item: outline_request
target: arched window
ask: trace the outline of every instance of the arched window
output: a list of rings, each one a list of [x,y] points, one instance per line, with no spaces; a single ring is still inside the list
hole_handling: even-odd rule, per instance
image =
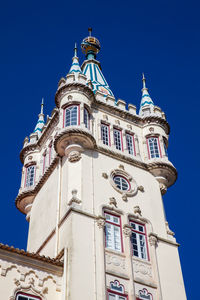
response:
[[[22,292],[18,293],[17,292],[16,299],[17,300],[41,300],[41,298],[36,296],[24,293],[20,293]]]
[[[35,173],[36,165],[31,165],[27,167],[26,170],[25,185],[25,187],[29,187],[34,185],[35,181]]]
[[[84,109],[84,123],[86,128],[89,129],[89,122],[90,118],[88,110],[85,108]]]
[[[113,180],[115,184],[117,187],[118,188],[123,191],[127,191],[130,190],[130,185],[129,181],[125,178],[121,176],[117,175],[115,176],[114,176]]]
[[[65,109],[65,124],[64,122],[65,127],[69,126],[78,125],[79,123],[79,106],[77,105],[73,105],[68,107]]]

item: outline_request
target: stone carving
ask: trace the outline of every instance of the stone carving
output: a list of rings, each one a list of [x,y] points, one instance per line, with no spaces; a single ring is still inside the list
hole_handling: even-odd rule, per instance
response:
[[[167,234],[173,236],[176,234],[169,228],[169,225],[167,221],[165,222],[166,226]]]
[[[128,124],[127,127],[128,129],[132,130],[132,126]]]
[[[120,268],[125,269],[125,259],[121,257],[114,255],[113,255],[106,253],[106,264],[109,265],[117,267],[122,267]]]
[[[109,205],[112,205],[116,207],[117,209],[117,202],[115,198],[113,197],[109,198],[110,202],[109,201]]]
[[[108,179],[108,177],[107,173],[103,172],[102,175],[103,178]]]
[[[152,235],[150,235],[149,238],[149,242],[151,246],[157,246],[157,244],[158,240],[156,236]]]
[[[127,196],[127,194],[123,194],[122,196],[122,200],[126,202],[128,201]]]
[[[28,160],[32,160],[33,156],[29,156],[28,159]]]
[[[167,189],[166,185],[162,183],[159,183],[160,190],[162,195],[164,195],[166,193]]]
[[[71,151],[68,156],[68,160],[71,162],[76,162],[80,160],[81,158],[81,153],[77,151]]]
[[[124,170],[124,167],[121,163],[119,166],[119,170],[120,169]]]
[[[105,219],[105,217],[101,216],[98,216],[96,219],[97,224],[100,229],[101,229],[105,227],[105,222],[106,224]]]
[[[152,127],[150,127],[149,130],[150,132],[154,132],[154,128]]]
[[[108,116],[107,115],[103,115],[103,119],[106,120],[108,120]]]
[[[133,269],[135,273],[138,273],[142,275],[143,276],[152,277],[152,270],[151,266],[145,264],[137,261],[133,261]]]
[[[125,236],[126,237],[130,237],[132,232],[131,227],[130,225],[125,224],[123,228],[123,232]]]
[[[119,120],[115,120],[115,124],[120,125],[120,121]]]
[[[144,192],[144,188],[141,184],[139,187],[138,185],[138,190],[142,192]]]
[[[71,193],[72,193],[72,197],[68,204],[69,206],[73,204],[71,203],[74,203],[81,204],[81,200],[77,198],[77,192],[79,192],[75,189],[73,189]]]
[[[139,206],[135,206],[134,209],[134,214],[139,215],[137,216],[142,216],[140,207]]]

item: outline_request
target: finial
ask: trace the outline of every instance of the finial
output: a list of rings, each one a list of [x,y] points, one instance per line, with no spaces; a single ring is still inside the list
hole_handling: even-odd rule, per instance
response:
[[[44,98],[42,98],[41,107],[41,114],[43,114],[43,110],[44,102]]]
[[[142,77],[143,85],[143,89],[146,89],[146,80],[144,74],[145,73],[142,73]]]
[[[91,36],[92,32],[92,28],[90,27],[88,28],[89,36]]]
[[[77,43],[75,43],[74,52],[74,57],[77,57]]]

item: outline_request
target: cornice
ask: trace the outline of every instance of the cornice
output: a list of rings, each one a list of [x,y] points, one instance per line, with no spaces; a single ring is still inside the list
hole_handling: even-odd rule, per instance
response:
[[[100,101],[95,98],[95,100],[92,105],[92,107],[98,109],[98,108],[102,109],[107,112],[112,114],[115,116],[122,118],[124,120],[129,121],[143,127],[144,124],[159,123],[162,127],[166,133],[168,135],[170,132],[170,127],[168,122],[164,119],[158,116],[154,116],[140,117],[141,116],[131,114],[129,111],[120,109],[116,106],[111,105]]]
[[[20,153],[20,159],[23,165],[24,161],[24,157],[27,152],[31,152],[37,150],[39,150],[38,146],[38,142],[36,143],[29,144],[22,149]]]
[[[149,171],[155,169],[160,168],[164,168],[172,171],[176,177],[177,179],[178,174],[176,169],[172,164],[164,162],[155,162],[147,164],[147,167]]]
[[[93,100],[94,100],[94,95],[92,90],[86,85],[82,84],[78,82],[73,82],[75,83],[70,83],[63,86],[57,89],[55,96],[55,103],[58,108],[60,107],[60,101],[64,95],[65,95],[67,91],[70,91],[77,90],[77,91],[82,93]]]
[[[15,204],[18,209],[23,213],[25,214],[24,208],[26,203],[22,203],[25,198],[33,196],[31,197],[33,197],[32,202],[33,202],[36,195],[42,187],[47,180],[50,175],[55,168],[58,162],[59,158],[60,157],[55,157],[51,164],[35,186],[35,187],[25,191],[23,191],[20,193],[18,195],[15,200]]]

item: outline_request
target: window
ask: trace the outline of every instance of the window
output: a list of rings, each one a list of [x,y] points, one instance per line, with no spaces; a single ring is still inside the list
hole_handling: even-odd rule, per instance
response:
[[[65,127],[75,125],[79,125],[78,115],[79,113],[79,106],[77,105],[73,105],[68,107],[65,109]]]
[[[147,139],[148,146],[149,158],[157,158],[161,157],[161,153],[160,148],[158,137],[152,137]]]
[[[34,185],[35,173],[35,165],[31,165],[27,167],[26,170],[25,186],[25,187],[29,187]]]
[[[130,224],[132,229],[131,240],[133,255],[134,256],[138,257],[145,260],[148,260],[147,246],[147,242],[146,235],[145,225],[137,223],[131,221]]]
[[[126,141],[128,153],[132,155],[135,155],[135,149],[134,136],[130,134],[126,133]]]
[[[51,164],[52,156],[52,141],[49,145],[49,166]]]
[[[167,144],[166,138],[165,140],[163,137],[163,141],[165,154],[168,158]]]
[[[18,293],[16,297],[16,300],[41,300],[41,298],[36,296],[31,295],[24,293]]]
[[[46,150],[43,155],[43,175],[45,173],[46,163]]]
[[[106,221],[105,232],[106,248],[114,250],[120,252],[122,252],[122,240],[121,238],[122,234],[121,229],[121,221],[120,217],[107,213],[105,213]]]
[[[124,292],[124,286],[117,280],[113,281],[115,282],[110,282],[110,289],[108,289],[108,300],[126,300],[128,299]]]
[[[84,123],[86,128],[89,129],[89,122],[90,118],[88,110],[85,108],[84,109]]]
[[[126,191],[130,190],[130,185],[129,181],[125,178],[121,176],[117,175],[118,176],[114,176],[113,180],[114,182],[117,187],[118,188],[123,191]]]
[[[107,125],[103,123],[101,123],[101,138],[103,142],[103,144],[108,145],[109,147],[110,143],[109,129],[109,125]]]
[[[117,150],[123,150],[122,147],[122,141],[121,134],[121,130],[115,129],[115,127],[113,131],[114,137],[114,143]]]

